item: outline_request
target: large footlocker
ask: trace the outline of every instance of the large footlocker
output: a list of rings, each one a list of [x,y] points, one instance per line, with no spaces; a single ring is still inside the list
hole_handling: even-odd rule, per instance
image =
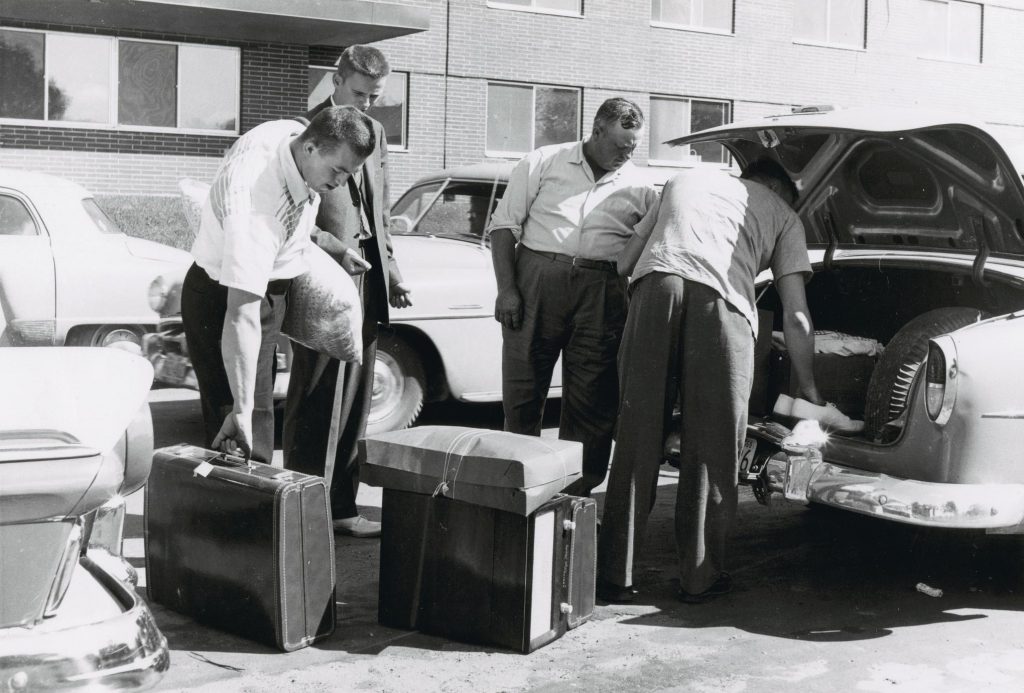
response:
[[[559,492],[581,475],[582,445],[574,442],[459,427],[430,426],[376,435],[361,441],[362,480],[383,487],[379,620],[384,625],[418,630],[469,642],[492,644],[527,653],[553,640],[588,619],[593,612],[596,544],[596,506],[592,500],[563,495]]]
[[[492,644],[528,653],[548,643],[589,619],[595,606],[596,508],[594,500],[560,495],[527,516],[428,495],[384,489],[378,620],[385,626],[418,630],[468,642]]]
[[[207,624],[290,652],[332,634],[335,623],[335,583],[332,527],[324,479],[242,460],[192,446],[180,445],[156,450],[146,492],[144,521],[148,598]]]

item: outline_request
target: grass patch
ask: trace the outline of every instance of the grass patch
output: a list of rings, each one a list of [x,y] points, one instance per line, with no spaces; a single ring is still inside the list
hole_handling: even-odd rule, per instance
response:
[[[188,251],[194,239],[194,235],[187,222],[180,197],[109,195],[98,195],[95,199],[100,208],[117,223],[127,235],[157,242]]]

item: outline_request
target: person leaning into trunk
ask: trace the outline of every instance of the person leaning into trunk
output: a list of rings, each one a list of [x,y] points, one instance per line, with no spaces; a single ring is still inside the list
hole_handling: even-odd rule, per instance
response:
[[[312,239],[352,275],[360,291],[363,311],[362,364],[342,363],[292,341],[293,360],[285,408],[283,439],[285,469],[324,476],[328,455],[334,454],[334,470],[330,491],[332,515],[336,532],[362,537],[380,536],[380,524],[359,515],[356,503],[358,480],[357,442],[364,434],[370,409],[379,324],[389,324],[388,304],[398,309],[411,305],[411,291],[403,282],[392,252],[386,135],[381,124],[371,118],[378,146],[345,185],[324,195]],[[383,94],[390,67],[384,55],[376,48],[354,45],[342,52],[334,78],[334,92],[306,115],[310,119],[329,107],[343,105],[366,111]],[[331,431],[335,411],[339,419],[333,441]]]
[[[272,121],[259,125],[240,137],[228,152],[217,173],[201,215],[199,230],[191,251],[195,261],[186,274],[182,290],[182,319],[188,350],[197,376],[207,441],[212,448],[270,463],[273,450],[273,373],[276,342],[284,316],[285,296],[292,279],[308,269],[304,254],[310,243],[310,233],[321,195],[339,187],[361,166],[376,144],[372,121],[356,109],[341,107],[324,110],[306,126],[295,120]]]
[[[803,286],[811,273],[803,227],[793,209],[798,191],[782,166],[767,157],[749,164],[739,179],[723,171],[694,171],[680,174],[666,184],[658,207],[641,224],[619,260],[620,273],[632,275],[630,308],[619,358],[621,400],[616,448],[610,471],[598,549],[598,596],[607,601],[630,601],[633,597],[633,562],[653,503],[671,410],[679,397],[682,419],[680,470],[675,513],[675,535],[679,562],[680,600],[697,603],[731,590],[731,580],[725,569],[726,537],[736,510],[739,453],[745,436],[757,322],[755,276],[770,267],[783,306],[783,328],[801,398],[821,422],[835,425],[850,421],[833,407],[823,407],[813,376],[814,335]]]
[[[639,106],[623,98],[610,98],[598,108],[590,137],[583,141],[542,147],[523,158],[513,170],[508,185],[488,227],[497,286],[495,317],[503,326],[502,374],[505,430],[539,436],[544,406],[556,360],[562,358],[562,403],[559,438],[583,442],[583,476],[565,491],[585,496],[605,478],[618,402],[616,355],[626,315],[625,280],[616,274],[616,258],[633,234],[633,226],[642,219],[658,198],[655,188],[641,180],[630,160],[643,132],[644,118]]]

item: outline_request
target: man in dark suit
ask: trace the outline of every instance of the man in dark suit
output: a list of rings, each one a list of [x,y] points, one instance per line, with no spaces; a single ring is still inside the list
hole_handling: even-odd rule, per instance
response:
[[[285,468],[323,476],[329,458],[334,458],[334,472],[330,493],[335,532],[361,537],[380,536],[380,525],[359,515],[355,501],[358,484],[357,442],[364,434],[371,403],[378,324],[389,324],[388,304],[399,309],[411,305],[409,288],[404,285],[393,255],[389,227],[390,208],[387,161],[387,137],[380,123],[373,121],[378,149],[366,159],[364,166],[348,183],[323,196],[312,239],[338,261],[355,280],[360,289],[364,310],[362,364],[341,363],[292,342],[293,361],[285,411],[283,442]],[[347,104],[365,112],[382,94],[391,68],[382,52],[372,47],[357,45],[348,47],[339,58],[333,94],[306,114],[309,119],[328,107]]]

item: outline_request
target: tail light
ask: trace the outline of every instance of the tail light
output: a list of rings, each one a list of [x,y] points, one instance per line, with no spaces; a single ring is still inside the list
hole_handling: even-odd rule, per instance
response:
[[[77,521],[73,526],[67,538],[64,551],[57,569],[55,577],[50,590],[43,616],[50,617],[55,615],[66,593],[78,563],[82,545],[83,531],[81,521]]]
[[[949,420],[956,398],[957,371],[956,352],[954,343],[950,337],[943,336],[930,341],[928,354],[925,366],[926,408],[929,417],[938,424],[943,425]]]

